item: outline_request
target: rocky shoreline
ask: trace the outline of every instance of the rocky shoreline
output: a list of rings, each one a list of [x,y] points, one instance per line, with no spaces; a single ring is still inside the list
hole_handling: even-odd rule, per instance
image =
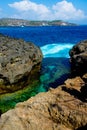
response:
[[[83,128],[84,129],[87,125],[87,106],[86,97],[84,100],[83,96],[84,96],[82,92],[81,94],[81,88],[86,85],[82,77],[77,77],[75,78],[66,80],[64,84],[60,86],[55,89],[50,89],[48,92],[44,93],[40,93],[26,101],[21,103],[18,103],[15,108],[15,109],[10,110],[7,112],[1,115],[0,124],[0,130],[8,130],[6,129],[13,130],[19,130],[20,127],[21,129],[22,130],[64,130],[77,130],[81,128]],[[87,81],[87,76],[86,79]]]
[[[14,39],[6,36],[0,35],[0,94],[6,93],[8,92],[12,92],[21,89],[29,84],[35,79],[39,77],[39,73],[42,59],[42,53],[39,47],[36,46],[32,43],[26,42],[20,39]]]
[[[70,51],[71,59],[70,59],[72,67],[72,73],[73,71],[76,75],[73,78],[69,79],[66,80],[63,85],[58,86],[56,89],[50,88],[51,89],[47,92],[37,94],[35,97],[32,97],[28,100],[24,102],[20,103],[18,103],[14,109],[10,110],[5,113],[1,115],[0,122],[0,130],[8,130],[6,129],[13,130],[20,130],[18,129],[25,130],[71,130],[76,130],[87,129],[87,71],[86,67],[84,70],[84,65],[87,65],[87,41],[82,41],[82,42],[73,47]],[[74,50],[74,48],[80,48],[80,50],[82,50],[82,48],[85,48],[84,51],[77,51],[79,49],[75,49],[75,53]],[[77,57],[78,56],[82,59],[78,60],[77,61],[78,58]],[[79,75],[79,71],[81,74],[82,75]],[[82,70],[80,72],[80,67]],[[85,55],[85,59],[84,57]],[[84,60],[84,64],[83,62]],[[80,63],[81,61],[81,65]],[[84,75],[83,73],[84,71]]]

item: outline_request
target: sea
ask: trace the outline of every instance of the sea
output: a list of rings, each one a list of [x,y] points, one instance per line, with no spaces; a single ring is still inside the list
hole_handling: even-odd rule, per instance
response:
[[[14,93],[3,95],[0,98],[0,110],[3,112],[7,111],[9,109],[13,108],[16,104],[16,103],[24,101],[40,92],[45,92],[49,90],[51,88],[55,88],[60,85],[63,84],[66,79],[71,77],[71,69],[69,60],[70,60],[69,52],[71,48],[79,42],[83,40],[87,40],[87,25],[82,25],[78,26],[37,26],[19,27],[0,27],[0,33],[9,36],[13,38],[22,39],[28,42],[31,42],[40,47],[41,50],[43,54],[43,58],[41,66],[39,81],[40,82],[34,83],[32,88],[31,90],[29,85],[29,88],[22,90],[22,92],[19,91]]]

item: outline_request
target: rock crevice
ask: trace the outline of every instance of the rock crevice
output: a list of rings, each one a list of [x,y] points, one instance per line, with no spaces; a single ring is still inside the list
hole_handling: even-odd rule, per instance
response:
[[[48,92],[40,93],[26,101],[21,103],[18,103],[14,109],[10,110],[5,113],[1,115],[0,122],[0,130],[20,130],[18,129],[25,130],[74,130],[87,129],[87,77],[86,68],[84,69],[86,70],[84,74],[84,75],[73,77],[75,78],[67,79],[64,83],[64,84],[54,89],[52,88],[50,88]],[[76,68],[76,64],[81,67],[82,64],[81,64],[74,62],[73,56],[71,56],[71,60],[73,64],[76,63],[73,69],[78,69]],[[83,63],[87,65],[85,61],[87,61],[86,59]],[[84,46],[83,48],[79,50],[81,50],[83,51]],[[84,58],[87,59],[87,57]],[[71,52],[72,54],[72,49]]]
[[[43,129],[52,130],[76,130],[82,127],[84,128],[87,124],[87,103],[86,101],[84,102],[78,98],[79,97],[75,95],[75,91],[77,91],[81,96],[81,88],[83,87],[83,83],[85,83],[81,77],[77,77],[75,78],[74,78],[66,80],[64,84],[55,89],[50,88],[50,89],[48,92],[44,93],[40,93],[26,101],[21,103],[18,103],[15,108],[15,109],[9,111],[1,115],[0,124],[0,130],[4,130],[9,128],[9,130],[11,129],[14,130],[18,130],[20,126],[21,130],[45,130]],[[71,92],[71,91],[73,91],[72,95]]]

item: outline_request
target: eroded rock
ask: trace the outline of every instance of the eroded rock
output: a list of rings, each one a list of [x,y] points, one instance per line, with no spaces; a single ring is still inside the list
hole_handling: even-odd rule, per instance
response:
[[[42,60],[42,54],[40,48],[31,43],[27,42],[27,43],[24,41],[19,39],[15,39],[1,35],[0,36],[0,93],[2,93],[11,92],[22,88],[31,82],[33,76],[37,77],[37,73],[39,72],[40,68],[40,64]]]
[[[87,40],[83,41],[82,41],[74,46],[73,47],[70,51],[69,55],[70,53],[70,61],[72,66],[72,70],[76,76],[77,74],[80,75],[84,75],[82,74],[87,73],[87,68],[86,70],[87,66]]]
[[[87,88],[86,90],[87,84],[87,73],[86,73],[81,77],[82,76],[78,76],[76,77],[71,79],[67,79],[63,85],[59,86],[55,89],[51,88],[50,89],[48,92],[44,93],[40,93],[26,101],[21,103],[18,103],[14,109],[10,110],[5,113],[1,115],[0,122],[0,130],[20,130],[18,129],[25,130],[75,130],[86,129],[87,127]]]
[[[1,115],[0,124],[0,130],[8,130],[6,129],[13,130],[20,130],[18,129],[25,130],[66,130],[76,130],[80,128],[84,128],[83,129],[87,126],[87,102],[83,102],[79,97],[81,94],[80,89],[83,85],[84,81],[80,77],[76,77],[78,78],[69,79],[62,85],[55,89],[50,88],[50,89],[48,92],[44,93],[40,93],[34,97],[32,97],[28,100],[22,103],[18,103],[15,108],[15,109],[9,111]],[[77,95],[76,97],[76,90],[79,94],[79,96]],[[79,91],[77,87],[77,86],[79,86]],[[70,84],[70,89],[69,87]],[[73,86],[72,84],[73,82]]]

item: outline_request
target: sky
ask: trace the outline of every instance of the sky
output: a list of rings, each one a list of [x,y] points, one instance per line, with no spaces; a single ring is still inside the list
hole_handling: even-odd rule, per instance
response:
[[[61,20],[74,23],[81,24],[87,24],[87,0],[0,0],[0,18],[14,18],[30,20]]]

